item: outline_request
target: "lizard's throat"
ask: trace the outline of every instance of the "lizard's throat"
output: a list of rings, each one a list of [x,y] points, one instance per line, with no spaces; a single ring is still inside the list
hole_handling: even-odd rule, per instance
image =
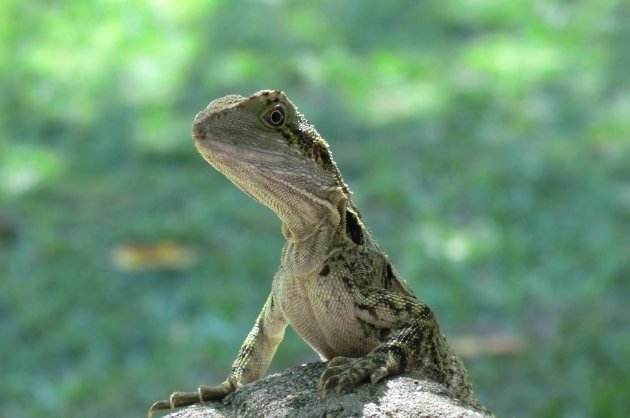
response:
[[[289,241],[298,242],[308,239],[324,228],[333,228],[339,225],[340,221],[339,207],[341,200],[345,201],[345,196],[339,186],[319,186],[302,181],[298,178],[293,179],[282,176],[273,175],[257,172],[257,185],[252,188],[251,185],[239,185],[236,181],[231,180],[257,201],[274,211],[283,224],[283,233]]]
[[[231,153],[211,152],[202,152],[202,156],[213,166],[250,197],[274,211],[283,224],[283,233],[289,241],[298,242],[310,238],[323,228],[334,228],[340,224],[340,207],[347,199],[344,188],[336,184],[336,179],[324,173],[319,173],[311,167],[305,170],[306,163],[299,161],[294,168],[289,160],[283,160],[280,165],[277,161],[264,161],[260,159],[249,162],[241,152],[236,159]],[[277,156],[265,156],[272,159]]]

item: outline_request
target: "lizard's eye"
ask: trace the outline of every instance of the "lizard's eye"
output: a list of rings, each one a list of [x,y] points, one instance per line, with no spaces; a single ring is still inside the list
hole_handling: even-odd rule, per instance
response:
[[[264,118],[271,126],[275,127],[279,127],[283,125],[285,121],[285,111],[283,107],[274,107],[265,114]]]

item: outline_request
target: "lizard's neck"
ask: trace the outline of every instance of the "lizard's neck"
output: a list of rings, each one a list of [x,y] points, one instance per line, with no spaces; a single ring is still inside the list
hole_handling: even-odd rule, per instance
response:
[[[292,196],[291,200],[281,199],[274,199],[270,202],[263,202],[273,210],[282,222],[282,233],[290,244],[308,243],[314,236],[321,235],[322,231],[336,230],[341,223],[346,203],[349,198],[340,187],[332,187],[316,194],[301,190],[292,190]]]
[[[294,198],[291,202],[301,202],[297,205],[281,205],[275,208],[269,205],[282,221],[282,231],[287,241],[283,250],[282,261],[283,267],[294,275],[303,276],[319,270],[327,257],[340,228],[343,228],[343,222],[349,197],[339,188],[334,188],[327,192],[325,197],[311,195],[307,198],[300,194],[300,198]]]

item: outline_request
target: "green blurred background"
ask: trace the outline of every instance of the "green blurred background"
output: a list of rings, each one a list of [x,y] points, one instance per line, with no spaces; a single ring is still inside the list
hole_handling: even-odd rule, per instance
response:
[[[368,224],[416,293],[438,313],[442,326],[464,357],[480,399],[499,416],[569,417],[626,416],[630,413],[630,285],[630,2],[610,0],[568,1],[553,0],[347,1],[94,0],[40,1],[2,0],[0,12],[0,417],[144,416],[149,405],[173,392],[222,381],[267,295],[283,241],[274,213],[252,202],[198,156],[190,138],[191,119],[212,99],[231,92],[247,95],[264,88],[285,90],[327,140]],[[276,371],[317,357],[290,331],[271,367]]]

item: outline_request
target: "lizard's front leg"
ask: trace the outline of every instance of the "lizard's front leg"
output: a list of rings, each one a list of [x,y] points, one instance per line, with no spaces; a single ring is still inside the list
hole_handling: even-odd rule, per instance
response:
[[[220,399],[246,384],[260,378],[266,371],[272,359],[278,345],[282,340],[287,323],[279,307],[274,304],[273,296],[271,294],[267,300],[253,327],[242,346],[236,359],[233,364],[228,378],[222,383],[216,386],[200,386],[196,392],[174,392],[168,400],[162,400],[153,404],[148,411],[148,417],[151,418],[155,411],[170,409],[186,406],[201,402]]]
[[[331,390],[340,391],[369,379],[374,384],[387,376],[397,374],[409,369],[420,370],[427,377],[445,386],[456,397],[474,406],[480,406],[474,395],[465,369],[462,363],[454,353],[439,328],[436,317],[428,307],[414,297],[400,294],[381,288],[352,289],[356,316],[360,320],[377,328],[392,329],[387,339],[364,357],[356,358],[337,357],[330,361],[320,380],[319,387],[323,394]]]

